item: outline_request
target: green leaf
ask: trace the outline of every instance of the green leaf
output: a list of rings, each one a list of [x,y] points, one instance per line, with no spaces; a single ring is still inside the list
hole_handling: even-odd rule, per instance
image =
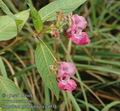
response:
[[[14,38],[17,34],[17,27],[14,19],[8,16],[0,16],[0,41],[3,41],[8,40]]]
[[[28,19],[29,17],[29,10],[24,10],[26,11],[23,11],[15,15],[16,19],[16,23],[18,28],[18,31],[19,33]]]
[[[65,1],[61,0],[57,0],[55,1],[50,3],[41,9],[39,10],[39,14],[40,14],[43,21],[50,20],[51,20],[55,19],[56,15],[56,12],[62,11],[66,14],[67,14],[73,11],[85,2],[87,0],[63,0]]]
[[[25,96],[20,90],[18,87],[16,87],[14,83],[10,80],[6,78],[0,76],[0,107],[1,107],[3,111],[31,111],[30,106],[30,104],[28,100]],[[24,108],[24,106],[28,107],[29,108]]]
[[[50,71],[50,66],[54,64],[56,61],[56,60],[52,54],[50,50],[43,41],[40,41],[39,45],[38,43],[37,46],[35,53],[35,56],[36,66],[40,75],[41,76],[43,81],[50,90],[51,88],[51,90],[55,95],[57,98],[58,100],[59,96],[59,90],[57,86],[57,84],[55,72],[54,73],[51,69]]]
[[[0,0],[0,6],[3,11],[10,17],[14,20],[16,21],[16,25],[17,25],[18,32],[20,32],[25,23],[29,17],[29,10],[26,10],[14,15],[9,9],[6,5],[2,0]]]
[[[31,15],[35,29],[38,33],[42,30],[43,26],[43,24],[40,16],[38,12],[34,7],[30,5]]]

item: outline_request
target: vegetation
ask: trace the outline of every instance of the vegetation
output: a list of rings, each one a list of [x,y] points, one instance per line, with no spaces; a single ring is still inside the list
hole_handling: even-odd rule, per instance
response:
[[[0,111],[54,111],[120,111],[120,1],[118,0],[48,0],[33,0],[33,4],[31,0],[0,0],[0,68]],[[59,37],[55,37],[51,36],[51,26],[56,23],[56,15],[60,16],[64,15],[68,15],[72,12],[85,17],[88,23],[87,30],[91,43],[85,46],[80,46],[73,43],[66,38],[65,34],[61,33]],[[71,93],[71,92],[60,91],[57,86],[56,71],[54,65],[58,61],[67,61],[72,62],[76,65],[77,69],[76,74],[73,78],[77,83],[77,89]],[[61,27],[59,27],[59,31],[62,31]]]

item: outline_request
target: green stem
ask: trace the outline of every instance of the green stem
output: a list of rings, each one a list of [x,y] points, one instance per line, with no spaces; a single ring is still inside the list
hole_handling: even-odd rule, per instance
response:
[[[5,3],[1,0],[0,1],[0,6],[4,13],[15,19],[15,17],[11,11],[9,9]]]
[[[28,5],[33,6],[32,0],[26,0],[28,4]]]
[[[81,111],[81,110],[73,95],[70,93],[68,93],[68,95],[70,99],[71,100],[73,105],[74,105],[75,111]]]
[[[91,3],[92,15],[93,23],[95,27],[97,23],[96,14],[95,5],[95,1],[93,0],[91,0],[90,3]]]
[[[83,96],[85,100],[86,106],[86,111],[89,111],[88,104],[87,96],[86,95],[83,84],[81,77],[80,78],[79,74],[77,70],[76,73],[78,79],[80,83],[81,91],[82,89]],[[62,48],[63,46],[63,49],[67,55],[68,58],[72,63],[73,61],[70,55],[64,45],[62,41],[61,40],[61,39],[58,40],[60,41]]]
[[[11,1],[12,0],[4,0],[5,4],[10,8],[13,13],[17,13],[18,11]]]
[[[0,73],[1,73],[3,77],[8,78],[7,74],[4,63],[2,59],[2,57],[0,57]]]

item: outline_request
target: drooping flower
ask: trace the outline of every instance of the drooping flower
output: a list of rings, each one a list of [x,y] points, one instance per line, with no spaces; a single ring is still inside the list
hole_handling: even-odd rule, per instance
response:
[[[58,86],[60,90],[68,91],[71,92],[76,89],[77,85],[75,81],[71,79],[67,79],[69,80],[61,80],[58,82]]]
[[[85,45],[90,43],[90,40],[87,33],[82,31],[86,28],[87,24],[87,22],[84,17],[80,16],[75,14],[75,16],[74,14],[71,18],[71,24],[67,31],[66,32],[67,37],[73,42],[78,45]]]
[[[76,68],[74,64],[70,62],[61,62],[59,66],[58,73],[57,77],[61,79],[64,79],[69,78],[75,74],[76,70]]]
[[[72,32],[68,33],[70,41],[71,39],[72,41],[72,42],[78,45],[85,45],[90,43],[90,40],[87,33],[86,32],[82,32],[76,33],[78,32],[74,33],[70,33]]]
[[[83,16],[80,16],[76,14],[74,15],[73,15],[71,19],[72,19],[71,27],[76,28],[75,29],[75,30],[78,29],[82,30],[86,28],[87,24],[87,22]],[[75,27],[73,27],[73,26],[74,26]]]
[[[76,70],[76,68],[74,64],[70,62],[60,62],[58,69],[58,73],[57,78],[58,82],[58,86],[60,90],[69,91],[71,92],[76,89],[77,86],[75,81],[70,78],[75,74]]]

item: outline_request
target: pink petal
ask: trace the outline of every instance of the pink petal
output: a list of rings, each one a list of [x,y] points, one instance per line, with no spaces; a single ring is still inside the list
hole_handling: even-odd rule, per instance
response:
[[[71,92],[76,89],[77,85],[75,81],[71,79],[67,80],[62,80],[58,82],[58,86],[60,90],[68,91]]]
[[[70,91],[71,92],[76,89],[77,85],[75,81],[71,79],[72,80],[68,80],[67,83],[64,88],[66,91]]]
[[[90,40],[87,33],[86,32],[82,32],[82,34],[81,35],[77,34],[72,34],[70,38],[75,44],[80,45],[86,45],[90,43]]]
[[[62,80],[58,82],[58,87],[60,90],[64,90],[65,84],[66,86],[66,81]]]
[[[61,78],[69,78],[75,74],[76,70],[76,68],[74,64],[70,62],[61,62],[58,70],[58,76],[56,77]]]
[[[83,16],[80,16],[76,14],[72,16],[72,26],[75,25],[77,26],[75,27],[82,30],[85,29],[87,25],[87,21],[86,20]]]

